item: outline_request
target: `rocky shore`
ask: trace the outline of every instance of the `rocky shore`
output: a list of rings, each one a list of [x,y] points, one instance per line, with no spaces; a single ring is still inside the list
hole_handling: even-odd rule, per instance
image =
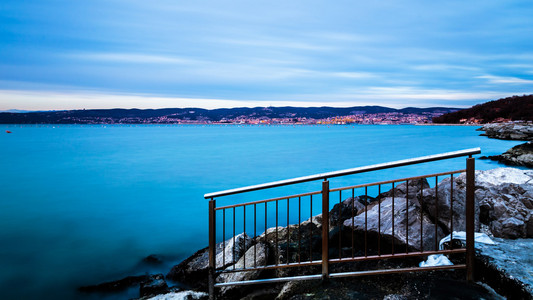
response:
[[[527,275],[533,273],[533,265],[527,251],[533,248],[533,172],[509,168],[501,168],[487,171],[476,171],[476,230],[498,239],[500,249],[477,245],[476,260],[476,284],[466,284],[464,271],[437,271],[396,275],[367,276],[323,281],[298,281],[274,284],[218,288],[218,299],[429,299],[446,299],[450,297],[465,299],[502,299],[500,295],[512,298],[533,299],[533,284]],[[353,230],[356,236],[364,235],[364,210],[367,202],[368,232],[370,249],[377,249],[372,245],[378,242],[378,226],[373,216],[377,211],[379,202],[381,209],[380,240],[382,249],[393,247],[398,251],[431,250],[434,246],[430,243],[420,245],[420,240],[410,235],[408,245],[401,234],[405,231],[406,222],[397,216],[407,213],[409,217],[409,229],[418,232],[422,223],[425,237],[441,239],[450,232],[449,223],[450,210],[449,201],[433,202],[435,190],[423,179],[398,185],[393,191],[384,192],[375,198],[360,196],[346,199],[333,207],[330,213],[330,257],[351,250],[350,238]],[[217,266],[221,266],[224,255],[226,264],[223,268],[237,267],[253,264],[255,254],[257,264],[270,264],[296,259],[297,241],[301,238],[301,248],[311,249],[301,256],[301,260],[320,259],[321,251],[321,214],[300,223],[300,236],[298,236],[298,224],[277,228],[279,243],[277,247],[274,241],[275,228],[271,228],[259,236],[250,237],[244,233],[237,235],[234,243],[232,238],[216,246]],[[203,248],[171,269],[165,277],[161,274],[130,277],[119,281],[80,288],[85,293],[100,292],[110,287],[127,285],[139,288],[141,299],[206,299],[207,282],[208,250]],[[224,273],[216,278],[218,282],[313,274],[320,274],[320,266],[302,268],[291,268],[246,272]],[[356,262],[341,264],[330,264],[331,272],[342,272],[354,270],[410,267],[417,266],[423,258],[414,258]],[[465,174],[454,177],[454,230],[464,230],[464,220],[459,217],[464,211],[464,196]],[[450,177],[438,183],[438,199],[450,199]],[[517,270],[510,267],[509,259],[521,262],[522,276],[517,276]],[[393,238],[392,231],[392,194],[396,201],[394,208],[395,224]],[[450,259],[453,263],[464,263],[464,256],[455,257],[451,254]],[[513,251],[518,246],[510,246],[520,240],[522,252]],[[362,249],[361,245],[356,245],[357,256]],[[405,198],[408,191],[410,202],[406,204]],[[433,215],[438,204],[439,216]],[[181,287],[170,287],[178,282]],[[352,220],[352,206],[355,214]],[[438,229],[435,234],[435,222]]]
[[[486,132],[480,135],[485,136],[492,138],[507,140],[516,140],[529,141],[533,140],[533,122],[509,122],[507,123],[491,123],[483,125],[481,128],[477,129],[478,131],[482,131]]]
[[[484,156],[480,159],[490,159],[511,166],[522,166],[530,168],[533,168],[533,123],[529,122],[514,122],[510,123],[499,123],[487,124],[476,130],[485,131],[483,135],[492,138],[508,140],[514,140],[529,141],[529,142],[515,146],[504,153],[500,155],[490,156]]]

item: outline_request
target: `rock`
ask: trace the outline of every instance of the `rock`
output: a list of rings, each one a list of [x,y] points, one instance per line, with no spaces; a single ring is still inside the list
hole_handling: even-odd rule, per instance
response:
[[[146,298],[146,300],[207,300],[209,296],[207,293],[188,290],[186,291],[181,291],[168,293],[166,294],[158,295],[154,297]]]
[[[508,140],[533,140],[533,124],[529,122],[510,122],[506,123],[496,123],[486,124],[482,127],[476,130],[485,131],[483,135],[492,138]]]
[[[530,142],[518,145],[508,150],[504,153],[500,155],[486,157],[492,160],[497,161],[504,164],[512,166],[524,166],[529,168],[533,168],[533,142]]]
[[[151,254],[143,259],[142,262],[148,264],[154,265],[158,265],[163,263],[163,258],[162,260],[161,256],[155,254]]]
[[[361,196],[358,196],[354,198],[351,197],[347,199],[340,203],[335,204],[329,213],[330,221],[330,228],[342,224],[343,221],[347,219],[357,215],[357,213],[365,209],[365,195]],[[368,199],[366,199],[366,200],[368,204]],[[351,212],[353,207],[353,213]],[[373,200],[375,198],[370,198]]]
[[[268,246],[265,244],[260,242],[249,248],[236,264],[225,269],[228,271],[235,269],[240,269],[266,265],[268,258]],[[245,281],[257,279],[262,270],[255,270],[253,271],[236,272],[222,273],[217,277],[216,281],[220,283]],[[231,286],[223,287],[220,290],[221,295],[226,296],[239,287]]]
[[[83,286],[78,288],[79,291],[84,292],[115,292],[122,291],[126,289],[147,281],[149,277],[148,275],[142,275],[138,276],[129,276],[119,280],[108,282],[102,283],[97,285]]]
[[[438,183],[437,193],[437,197],[435,197],[435,188],[429,188],[424,190],[422,204],[425,210],[431,217],[434,221],[436,219],[438,224],[444,228],[448,235],[451,231],[452,227],[451,220],[452,216],[451,209],[453,206],[453,231],[466,231],[466,221],[465,217],[466,207],[466,174],[463,173],[458,176],[454,176],[453,184],[450,177],[446,177],[442,181]],[[475,200],[475,211],[474,230],[479,233],[480,227],[479,215],[480,207],[480,201]],[[480,199],[476,194],[475,199]],[[452,183],[453,185],[453,194],[452,191]]]
[[[476,213],[475,230],[479,231],[481,223],[488,226],[493,236],[513,239],[517,238],[532,237],[531,233],[533,209],[533,171],[526,171],[513,168],[500,168],[486,171],[476,171],[475,192]],[[433,218],[437,217],[438,221],[449,233],[450,229],[450,200],[451,196],[450,189],[451,182],[449,176],[438,184],[438,217],[436,216],[435,205],[434,189],[425,189],[423,203],[427,211]],[[454,177],[453,204],[454,215],[453,222],[453,229],[464,231],[465,227],[464,213],[465,209],[465,174]]]
[[[408,197],[411,199],[417,198],[420,194],[420,190],[422,187],[422,190],[429,188],[429,184],[425,178],[410,180],[408,183],[404,182],[394,187],[394,192],[392,188],[387,192],[380,194],[380,198],[388,197],[392,197],[394,193],[394,197],[401,197],[405,198],[408,192]]]
[[[207,278],[209,262],[209,248],[205,248],[198,251],[190,257],[173,267],[167,275],[168,279],[185,283],[194,287],[205,288],[207,285]],[[251,244],[251,238],[244,233],[235,236],[235,250],[234,247],[233,237],[216,245],[216,264],[217,268],[224,268],[230,265],[235,261],[238,261],[245,251]],[[233,253],[235,253],[235,260],[233,257]]]
[[[420,233],[421,225],[423,235],[422,250],[426,251],[435,249],[435,226],[422,210],[417,200],[409,199],[408,205],[405,198],[394,198],[394,237],[393,239],[392,222],[393,218],[392,201],[391,196],[381,200],[381,208],[377,204],[367,211],[367,227],[368,233],[374,241],[379,233],[383,239],[391,241],[396,244],[406,244],[406,231],[408,226],[408,246],[415,250],[421,250],[420,238]],[[361,213],[353,219],[353,228],[360,234],[364,234],[365,228],[365,213]],[[444,232],[437,226],[437,241],[444,237]],[[344,226],[352,228],[352,219],[350,218],[344,222]],[[381,210],[381,221],[380,230],[378,230],[379,220],[378,213],[380,208]]]
[[[141,283],[140,286],[140,297],[144,296],[155,295],[166,293],[168,292],[168,286],[166,282],[165,283],[164,275],[162,274],[158,274],[154,275],[150,275],[147,279],[147,280]]]

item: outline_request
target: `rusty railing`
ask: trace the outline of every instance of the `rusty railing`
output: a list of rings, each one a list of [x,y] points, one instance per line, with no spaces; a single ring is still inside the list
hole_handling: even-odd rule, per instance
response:
[[[209,201],[209,298],[214,299],[216,287],[317,279],[430,270],[453,269],[466,269],[467,280],[473,280],[474,250],[474,184],[475,161],[472,155],[482,153],[479,148],[470,149],[350,169],[279,181],[218,192],[204,195]],[[459,157],[467,156],[466,169],[426,175],[330,189],[328,179],[343,176]],[[330,264],[394,258],[402,258],[440,254],[454,254],[465,253],[465,263],[447,266],[425,267],[413,267],[333,273],[329,270]],[[446,225],[452,235],[458,218],[454,208],[454,175],[466,172],[464,221],[464,228],[458,228],[466,231],[466,248],[439,249],[439,241],[444,235],[436,220],[445,213],[450,222]],[[237,194],[313,181],[322,180],[322,189],[317,191],[225,206],[216,207],[216,198]],[[322,268],[320,273],[301,276],[275,277],[244,281],[216,282],[216,276],[225,273],[266,270],[312,266]],[[272,239],[275,251],[274,261],[258,263],[257,242],[259,238]],[[242,263],[236,266],[236,231],[254,235],[247,246],[246,238],[241,239],[243,246]],[[439,178],[450,177],[450,199],[439,199]],[[336,235],[335,244],[330,246],[331,235],[329,226],[332,221],[340,228],[352,228]],[[392,221],[392,228],[382,228],[382,209],[384,205],[389,206],[385,212]],[[433,228],[424,227],[425,216],[423,206],[430,210],[434,221]],[[330,206],[338,193],[338,205],[337,220],[330,218]],[[313,215],[313,203],[317,207],[317,198],[321,198],[320,223]],[[217,232],[219,233],[222,262],[216,265]],[[369,204],[369,189],[375,189],[382,198]],[[313,251],[313,236],[321,236],[321,251]],[[321,225],[321,231],[316,227],[302,228],[303,217],[310,222]],[[419,208],[413,220],[409,220],[409,211],[416,201]],[[233,244],[232,253],[225,253],[226,237]],[[449,206],[445,212],[439,212],[439,201],[444,201]],[[343,204],[350,213],[343,223],[341,216]],[[369,222],[377,217],[377,228],[370,232],[368,226],[376,226]],[[391,186],[387,197],[382,196],[383,188]],[[377,235],[370,239],[378,243],[369,243],[369,235],[377,231]],[[344,205],[343,196],[351,196],[351,201]],[[426,180],[434,178],[434,187],[430,187]],[[405,225],[405,231],[399,230],[397,221]],[[418,188],[415,195],[409,193],[409,188]],[[395,206],[404,208],[407,213],[403,215]],[[331,253],[332,246],[337,246],[339,253]],[[435,190],[429,195],[423,195],[423,190]],[[221,224],[216,223],[222,218]],[[360,194],[357,198],[356,191]]]

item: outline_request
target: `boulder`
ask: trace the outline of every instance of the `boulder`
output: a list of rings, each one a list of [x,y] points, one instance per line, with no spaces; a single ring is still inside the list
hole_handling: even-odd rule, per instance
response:
[[[230,271],[234,269],[239,269],[252,268],[255,266],[264,266],[268,260],[268,246],[265,244],[260,242],[249,248],[236,264],[233,265],[226,268],[226,271]],[[219,275],[215,280],[220,283],[237,282],[257,279],[261,273],[262,270],[255,270],[253,271],[247,271],[223,273]],[[235,286],[227,286],[220,289],[221,295],[225,296],[240,288]]]
[[[454,177],[452,182],[451,177],[446,177],[438,184],[437,191],[437,196],[435,196],[435,188],[428,188],[423,191],[422,204],[425,210],[438,224],[444,228],[447,234],[451,233],[452,226],[451,222],[453,217],[453,231],[466,231],[466,221],[465,217],[466,209],[466,173]],[[474,223],[476,232],[480,231],[479,212],[480,201],[475,200],[475,216]],[[474,199],[480,199],[477,194]],[[450,211],[453,207],[453,213]]]
[[[509,122],[507,123],[496,123],[486,124],[482,127],[476,130],[485,131],[485,133],[480,135],[488,136],[490,138],[502,139],[507,140],[533,140],[533,124],[524,122]]]
[[[394,198],[394,238],[392,228],[393,213],[392,206],[393,200],[390,196],[381,200],[381,206],[376,205],[366,212],[368,235],[374,239],[379,234],[381,238],[393,242],[394,244],[405,245],[407,241],[408,247],[414,250],[422,250],[426,251],[435,249],[435,226],[428,217],[422,210],[417,200],[409,199],[408,204],[405,198]],[[355,217],[344,221],[344,226],[351,228],[353,223],[353,228],[360,234],[364,234],[365,228],[365,213],[361,213]],[[437,241],[444,237],[443,231],[437,226]],[[421,225],[423,234],[422,249],[421,246],[420,235]],[[381,210],[381,220],[379,220],[379,210]],[[408,241],[405,236],[408,234]]]
[[[533,142],[530,142],[518,145],[508,150],[504,153],[500,155],[486,157],[486,158],[497,161],[504,164],[514,166],[524,166],[529,168],[533,168]]]
[[[424,178],[411,180],[407,182],[403,182],[395,187],[395,188],[381,194],[378,198],[391,197],[394,195],[394,197],[401,197],[405,198],[408,193],[409,199],[413,199],[419,197],[420,189],[424,190],[425,189],[429,188],[429,182]]]
[[[141,297],[146,296],[162,294],[169,292],[167,283],[165,282],[164,275],[162,274],[157,274],[155,275],[150,275],[147,280],[141,283],[140,286],[140,295]]]
[[[205,248],[198,251],[190,257],[173,267],[167,275],[168,279],[185,283],[195,287],[206,287],[209,262],[209,248]],[[224,268],[239,260],[246,250],[250,246],[252,241],[250,237],[244,233],[235,236],[235,244],[232,237],[224,242],[221,242],[216,245],[216,264],[217,268]]]
[[[481,224],[487,225],[493,236],[507,238],[519,238],[532,237],[533,203],[533,171],[526,171],[513,168],[500,168],[484,171],[476,170],[475,193],[476,215],[475,227],[478,232]],[[434,189],[425,189],[423,203],[427,212],[443,226],[449,233],[450,229],[450,204],[451,194],[450,189],[451,181],[449,177],[438,183],[438,198],[434,197]],[[453,203],[453,230],[465,230],[464,214],[465,210],[465,173],[454,178]],[[438,216],[436,215],[435,202],[438,206]]]
[[[337,226],[347,219],[357,215],[361,211],[365,209],[365,195],[361,196],[358,196],[354,198],[352,197],[346,199],[340,203],[335,204],[329,213],[330,221],[330,228]],[[375,200],[374,197],[370,199]],[[367,203],[369,199],[366,199]]]

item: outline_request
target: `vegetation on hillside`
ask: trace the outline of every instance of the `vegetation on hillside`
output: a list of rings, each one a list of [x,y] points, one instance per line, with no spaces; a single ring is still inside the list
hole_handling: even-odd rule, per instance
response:
[[[533,95],[524,95],[522,96],[513,96],[476,105],[470,108],[448,113],[438,117],[433,118],[433,123],[487,123],[503,121],[511,121],[522,120],[529,121],[533,120]]]

